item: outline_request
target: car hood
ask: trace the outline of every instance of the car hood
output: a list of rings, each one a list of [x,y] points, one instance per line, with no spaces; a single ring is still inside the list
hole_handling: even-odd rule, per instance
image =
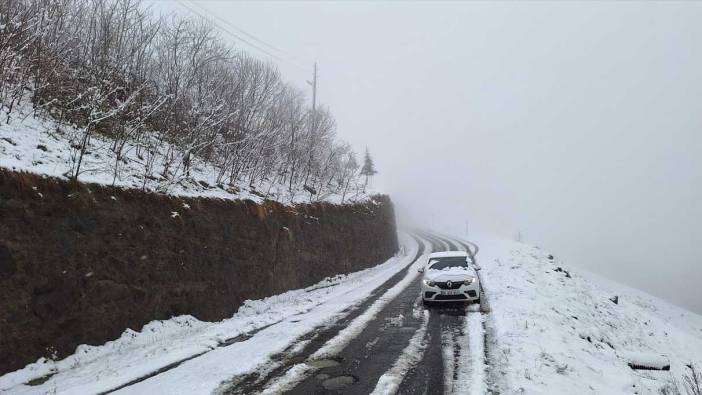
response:
[[[471,278],[475,277],[475,273],[471,270],[467,270],[459,268],[451,268],[443,270],[427,270],[424,276],[426,280],[435,281],[462,281]]]

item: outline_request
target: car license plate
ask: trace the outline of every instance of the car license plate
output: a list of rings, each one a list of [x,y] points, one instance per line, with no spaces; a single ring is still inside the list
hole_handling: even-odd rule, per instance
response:
[[[459,295],[461,292],[457,290],[443,290],[439,292],[441,293],[439,294],[444,295]]]

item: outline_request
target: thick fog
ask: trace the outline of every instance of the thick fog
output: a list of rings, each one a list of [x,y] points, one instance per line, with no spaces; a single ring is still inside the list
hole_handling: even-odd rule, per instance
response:
[[[403,222],[463,233],[493,233],[542,246],[567,262],[636,287],[702,313],[702,228],[702,2],[621,2],[375,3],[351,2],[185,3],[188,7],[215,20],[225,36],[253,54],[277,63],[286,79],[306,89],[314,60],[319,64],[318,102],[330,107],[337,120],[339,136],[362,152],[367,145],[379,170],[373,187],[392,196]],[[188,14],[194,12],[177,3],[154,2],[154,9]],[[231,32],[277,57],[273,57],[238,40]]]

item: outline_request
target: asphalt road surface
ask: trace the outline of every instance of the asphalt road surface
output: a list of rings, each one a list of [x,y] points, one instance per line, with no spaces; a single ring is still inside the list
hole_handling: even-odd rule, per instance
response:
[[[401,291],[385,302],[368,323],[342,349],[327,355],[319,354],[320,349],[361,315],[368,314],[385,292],[416,270],[409,265],[375,290],[362,304],[349,309],[344,317],[326,327],[318,328],[299,339],[284,352],[271,358],[271,362],[252,373],[232,378],[222,392],[227,394],[278,393],[301,394],[324,394],[335,393],[356,394],[385,393],[414,394],[436,394],[465,392],[467,377],[461,376],[467,361],[480,360],[480,369],[487,369],[485,358],[486,352],[484,338],[469,341],[465,328],[467,317],[472,314],[482,315],[480,306],[467,306],[462,303],[443,304],[427,308],[422,305],[420,295],[421,276],[417,274]],[[429,233],[417,233],[415,237],[421,246],[413,262],[430,252],[452,250],[467,250],[475,263],[476,245]],[[482,344],[479,350],[471,350],[470,346],[476,340]],[[490,389],[481,387],[484,393]],[[476,377],[486,377],[481,373]]]

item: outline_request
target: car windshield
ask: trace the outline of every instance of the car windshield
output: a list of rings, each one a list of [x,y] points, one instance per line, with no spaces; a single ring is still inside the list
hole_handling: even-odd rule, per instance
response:
[[[442,270],[456,267],[468,269],[467,261],[465,257],[442,257],[440,258],[431,258],[429,265],[429,269],[434,270]]]

